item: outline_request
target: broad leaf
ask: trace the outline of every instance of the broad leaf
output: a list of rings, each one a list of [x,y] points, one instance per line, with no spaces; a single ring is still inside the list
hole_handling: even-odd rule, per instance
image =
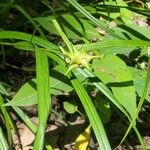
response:
[[[9,102],[4,105],[7,106],[11,106],[9,105],[18,106],[28,106],[32,105],[37,104],[37,94],[36,85],[36,81],[37,80],[33,79],[32,80],[24,84],[20,89],[12,100],[12,101]],[[51,77],[50,76],[50,80],[51,86],[50,85],[51,90],[51,94],[53,95],[57,95],[61,94],[65,92],[70,92],[73,88],[66,83],[59,80],[55,78]]]
[[[130,115],[132,117],[133,117],[136,107],[136,101],[135,88],[134,90],[132,75],[130,71],[124,62],[116,56],[114,55],[105,55],[102,59],[98,59],[93,61],[93,65],[94,71],[97,77],[109,86],[110,86],[114,94],[114,95],[117,99],[118,103],[120,103],[127,111]]]

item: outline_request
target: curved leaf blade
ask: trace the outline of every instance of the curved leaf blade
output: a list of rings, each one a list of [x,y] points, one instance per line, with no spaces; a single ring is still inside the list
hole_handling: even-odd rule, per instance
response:
[[[91,124],[93,128],[95,134],[97,138],[99,145],[101,149],[102,150],[111,150],[111,149],[106,133],[99,116],[89,96],[83,86],[79,81],[79,80],[75,78],[71,80],[72,84],[73,84],[74,88],[78,95],[83,105],[83,107],[84,107]]]

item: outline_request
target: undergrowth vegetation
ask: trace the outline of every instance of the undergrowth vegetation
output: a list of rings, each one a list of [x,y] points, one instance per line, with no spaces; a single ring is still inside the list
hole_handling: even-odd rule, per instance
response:
[[[150,88],[149,84],[150,70],[150,29],[149,25],[150,11],[150,2],[144,2],[140,1],[127,3],[127,1],[120,0],[112,1],[102,1],[90,0],[86,1],[66,0],[65,1],[57,0],[50,1],[46,0],[21,1],[17,0],[2,0],[0,3],[0,44],[1,48],[0,55],[0,71],[1,69],[0,83],[0,150],[7,150],[15,147],[12,135],[15,132],[19,140],[19,136],[12,113],[16,114],[19,119],[34,133],[35,137],[33,145],[33,150],[53,149],[49,143],[45,148],[45,130],[48,123],[48,120],[52,113],[56,113],[60,116],[59,112],[52,107],[53,98],[62,95],[74,95],[78,100],[71,100],[63,102],[63,107],[68,114],[72,114],[77,113],[88,120],[85,130],[87,127],[93,131],[97,142],[101,150],[110,150],[122,144],[131,130],[133,130],[143,149],[147,149],[136,123],[139,113],[144,103],[149,104],[150,100]],[[122,135],[122,139],[113,147],[110,142],[111,140],[107,134],[105,127],[110,120],[113,108],[119,114],[118,119],[124,120],[128,127]],[[37,125],[33,122],[23,108],[30,106],[37,106],[37,113],[39,121]],[[18,59],[23,63],[28,56],[33,62],[33,69],[28,61],[28,67],[24,65],[17,66],[11,63],[8,59]],[[19,85],[15,86],[15,79],[19,78],[17,75],[22,71],[32,73],[26,78],[20,77],[22,81]],[[3,76],[4,73],[9,72],[9,68],[14,69],[19,73],[11,77],[11,83],[8,78]],[[87,139],[92,132],[89,129]],[[12,95],[12,91],[17,92]],[[24,55],[23,59],[20,55]]]

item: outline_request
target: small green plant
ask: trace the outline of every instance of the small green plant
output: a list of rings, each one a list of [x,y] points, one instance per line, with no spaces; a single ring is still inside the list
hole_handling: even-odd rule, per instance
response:
[[[23,121],[35,135],[33,150],[41,150],[45,147],[44,142],[45,129],[47,125],[48,116],[54,111],[51,107],[52,103],[52,95],[56,96],[61,94],[74,92],[79,99],[85,111],[80,112],[77,106],[65,103],[63,103],[66,110],[71,113],[77,112],[83,116],[87,117],[97,139],[100,149],[105,150],[111,150],[112,148],[105,130],[103,123],[107,123],[111,114],[111,106],[116,106],[116,110],[124,114],[127,123],[129,123],[129,127],[121,142],[122,143],[132,128],[133,128],[144,150],[146,147],[136,125],[136,120],[143,104],[145,100],[149,103],[150,101],[149,89],[150,63],[149,49],[150,45],[150,33],[149,29],[140,27],[136,24],[132,23],[133,18],[135,17],[133,11],[144,16],[149,15],[146,8],[139,9],[130,7],[122,0],[114,2],[109,1],[102,5],[102,3],[96,3],[97,7],[95,9],[95,3],[84,3],[79,4],[76,0],[67,0],[52,8],[54,2],[44,1],[36,3],[37,13],[31,7],[27,12],[24,5],[20,6],[16,1],[7,3],[0,3],[0,8],[3,8],[0,13],[4,15],[4,11],[10,13],[10,8],[21,12],[27,20],[26,24],[30,23],[33,27],[33,32],[31,33],[16,31],[12,28],[10,32],[8,27],[2,26],[0,33],[0,45],[2,45],[2,52],[3,60],[5,60],[5,48],[11,51],[11,47],[16,51],[25,51],[34,53],[36,65],[35,69],[36,73],[36,77],[25,83],[12,99],[3,82],[0,82],[0,110],[2,121],[6,126],[7,135],[0,125],[0,149],[5,150],[13,146],[11,130],[17,131],[10,114],[10,107],[16,112]],[[126,63],[119,55],[129,57],[134,50],[141,50],[137,58],[144,56],[148,59],[145,70],[139,69],[132,65]],[[29,106],[38,104],[38,114],[39,122],[37,127],[24,112],[21,107]],[[106,98],[99,96],[99,101],[94,102],[87,88],[89,84]],[[38,5],[44,6],[42,14],[38,14]],[[97,32],[96,28],[103,30],[107,33],[103,36]],[[116,25],[110,29],[110,19]],[[110,103],[109,109],[106,109],[106,101]],[[103,20],[99,19],[93,16],[103,16]],[[36,13],[35,17],[31,17],[31,13]],[[46,149],[53,149],[49,144]],[[49,33],[52,38],[47,38]],[[21,28],[23,23],[19,24]],[[101,115],[107,115],[106,118]],[[141,97],[138,102],[138,97]],[[107,112],[100,112],[102,110]]]

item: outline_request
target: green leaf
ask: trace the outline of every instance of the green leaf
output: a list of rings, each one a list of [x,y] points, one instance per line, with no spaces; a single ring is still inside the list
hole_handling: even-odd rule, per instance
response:
[[[1,95],[0,93],[0,110],[3,116],[5,127],[6,125],[7,136],[8,142],[11,147],[13,143],[12,140],[12,135],[11,131],[15,129],[12,118],[11,118],[9,113],[7,109],[1,105],[3,105],[4,104],[4,100],[2,96]]]
[[[109,54],[107,55],[106,55],[101,59],[94,60],[92,65],[94,69],[94,71],[97,77],[109,86],[110,86],[119,104],[121,104],[127,111],[130,115],[132,118],[136,109],[136,99],[135,90],[133,84],[133,80],[132,75],[130,71],[124,62],[116,56],[114,55]]]
[[[84,108],[86,112],[93,129],[96,136],[98,142],[101,149],[102,150],[111,150],[110,144],[107,137],[106,133],[100,118],[96,110],[94,105],[93,104],[91,99],[83,86],[79,81],[78,79],[74,77],[71,81],[73,86],[79,97]]]
[[[36,84],[34,80],[31,80],[31,81],[24,84],[19,90],[12,100],[5,104],[4,106],[28,106],[32,105],[37,104],[37,95]]]
[[[21,32],[13,31],[0,31],[0,39],[17,39],[27,41],[38,45],[38,46],[46,48],[47,50],[51,49],[49,50],[58,50],[58,46],[57,46],[54,44],[42,38],[29,34]]]
[[[78,109],[76,108],[78,108],[76,104],[72,101],[71,102],[69,101],[70,102],[65,101],[67,102],[63,102],[63,106],[66,111],[71,114],[72,114],[78,111]]]
[[[75,39],[81,39],[81,37],[86,37],[87,39],[98,38],[100,36],[98,32],[96,31],[95,27],[94,27],[86,20],[78,17],[74,17],[71,15],[66,14],[64,15],[63,15],[58,18],[57,18],[63,27],[64,31],[68,38]],[[39,17],[34,19],[45,29],[49,32],[54,34],[59,35],[59,34],[52,23],[51,22],[53,18],[54,20],[54,16],[49,16],[45,17]]]
[[[24,84],[19,90],[12,100],[5,104],[4,106],[28,106],[32,105],[37,104],[38,100],[37,99],[37,91],[36,87],[37,81],[36,79],[32,79],[32,80]],[[59,95],[65,93],[65,92],[68,93],[74,89],[71,86],[64,82],[59,79],[52,77],[49,78],[51,86],[48,88],[52,89],[50,91],[52,95]],[[63,90],[62,88],[63,86]]]
[[[148,64],[146,76],[145,81],[144,87],[142,93],[142,95],[140,99],[136,110],[133,117],[127,130],[123,138],[122,139],[121,144],[123,142],[129,133],[131,129],[134,125],[136,121],[136,120],[138,117],[140,111],[144,102],[146,95],[148,91],[148,87],[150,82],[150,77],[149,79],[150,75],[150,55],[149,57]],[[146,146],[145,145],[144,150],[146,150]]]
[[[129,23],[125,25],[127,26],[122,28],[128,31],[128,32],[136,36],[136,38],[150,42],[149,39],[150,41],[150,31],[148,26],[148,28],[144,27],[142,27],[134,23]]]
[[[132,12],[126,8],[125,7],[129,5],[125,4],[127,3],[122,0],[116,1],[117,5],[120,6],[121,6],[120,9],[120,16],[124,22],[125,24],[129,23],[133,20],[134,16]]]
[[[0,128],[0,140],[1,138],[0,143],[0,149],[3,150],[8,150],[9,149],[7,141],[4,135],[1,127]]]
[[[76,0],[66,0],[81,13],[91,21],[92,23],[101,28],[107,32],[108,32],[108,34],[112,35],[112,36],[117,38],[118,39],[123,39],[121,37],[117,35],[114,31],[108,28],[106,23],[102,22],[98,19],[96,18],[87,11],[78,3],[77,2]]]
[[[34,51],[34,48],[31,42],[24,41],[20,41],[22,42],[13,43],[13,46],[17,49],[25,50],[30,51],[28,50]]]
[[[49,145],[47,145],[45,146],[47,150],[53,150],[53,148]]]
[[[82,44],[76,45],[76,48],[81,49],[81,48],[86,50],[87,51],[94,50],[98,50],[103,53],[106,54],[121,53],[125,53],[125,54],[129,53],[135,48],[139,46],[140,47],[148,47],[150,46],[150,42],[148,41],[134,39],[132,40],[125,40],[112,39],[108,40],[104,40],[101,42],[92,43],[88,44]]]
[[[35,124],[36,123],[34,123],[29,119],[31,118],[27,116],[27,115],[23,110],[16,106],[12,106],[12,107],[16,112],[18,115],[27,126],[33,133],[36,133],[37,127]]]
[[[142,92],[144,88],[145,80],[146,76],[146,72],[147,71],[138,69],[132,68],[130,68],[132,72],[134,84],[135,88],[137,92],[140,97],[142,96]],[[146,100],[150,102],[150,84],[149,84],[147,93],[145,97]]]
[[[34,134],[36,131],[36,126],[35,125],[30,119],[21,109],[16,106],[12,106],[12,107],[16,112],[18,115],[24,122],[29,128]],[[2,86],[3,88],[2,89],[4,90],[2,91],[3,93],[1,94],[9,96],[9,94],[5,88],[5,87]],[[7,121],[9,121],[9,118],[7,118]],[[4,107],[4,104],[1,106]],[[0,87],[1,89],[1,86]]]
[[[99,42],[87,44],[82,44],[76,45],[74,46],[78,49],[84,48],[82,49],[89,50],[99,50],[99,49],[105,52],[104,48],[106,48],[113,47],[109,50],[108,48],[108,53],[112,53],[117,52],[117,53],[122,52],[120,53],[124,52],[121,50],[123,49],[113,50],[113,48],[122,46],[123,47],[139,46],[141,47],[145,46],[146,47],[150,46],[150,42],[149,41],[139,40],[133,39],[135,40],[114,40]],[[53,50],[55,53],[57,49],[58,51],[58,46],[57,46],[52,43],[41,38],[36,36],[32,36],[32,35],[20,32],[10,31],[1,31],[0,34],[0,39],[18,39],[30,42],[32,41],[34,43],[42,47],[46,48],[46,50]],[[130,51],[126,51],[128,54],[131,50],[129,48]],[[29,46],[28,44],[27,48]],[[31,50],[30,48],[29,50]]]
[[[6,89],[5,88],[1,82],[0,85],[0,94],[7,95],[8,94]]]
[[[39,150],[43,149],[44,145],[44,140],[45,130],[49,113],[51,110],[51,99],[50,95],[49,80],[49,66],[48,59],[47,55],[36,46],[35,45],[36,61],[36,74],[37,80],[38,104],[38,112],[39,122],[36,134],[34,143],[33,150]]]

